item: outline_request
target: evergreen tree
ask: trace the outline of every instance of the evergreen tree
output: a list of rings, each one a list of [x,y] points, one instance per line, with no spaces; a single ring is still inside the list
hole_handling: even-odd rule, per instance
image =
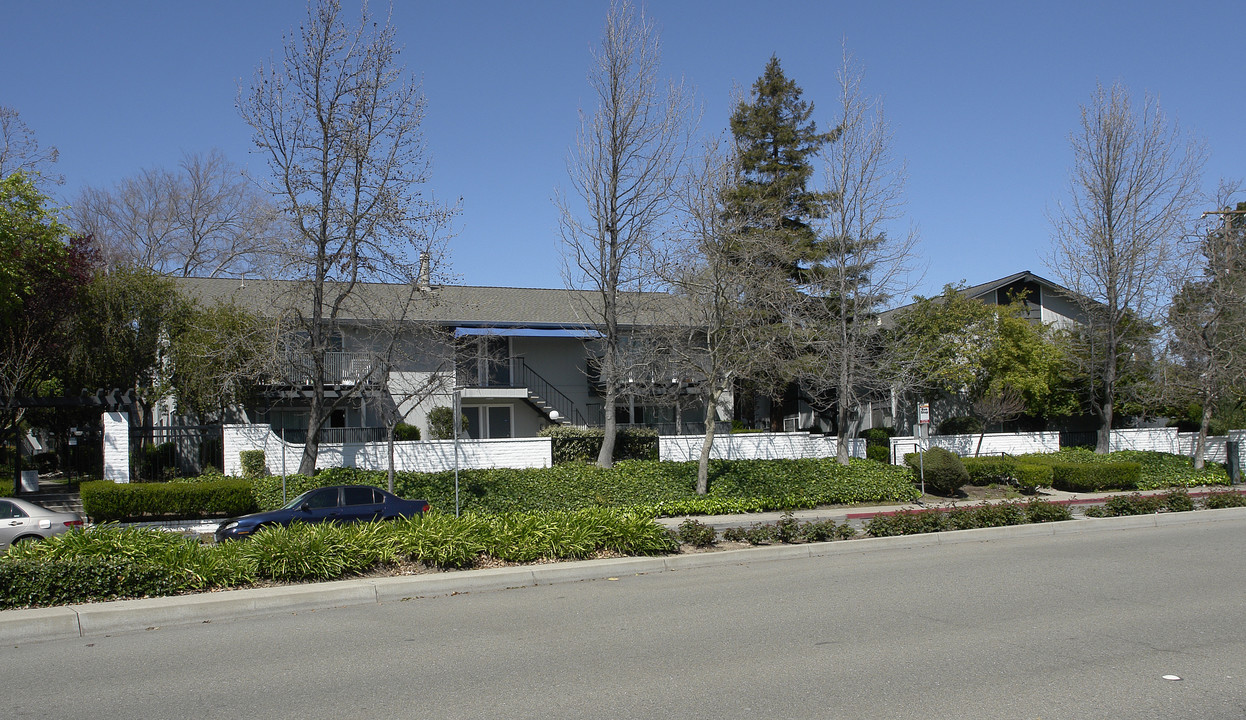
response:
[[[743,220],[745,240],[750,236],[770,245],[773,262],[785,265],[791,278],[800,282],[826,255],[812,221],[825,216],[830,194],[810,189],[809,182],[814,170],[812,160],[823,146],[836,140],[839,129],[821,134],[812,118],[814,106],[802,99],[802,90],[784,74],[777,57],[772,56],[760,78],[754,83],[748,100],[740,102],[730,118],[730,126],[737,148],[741,180],[726,193],[725,201],[728,211]]]

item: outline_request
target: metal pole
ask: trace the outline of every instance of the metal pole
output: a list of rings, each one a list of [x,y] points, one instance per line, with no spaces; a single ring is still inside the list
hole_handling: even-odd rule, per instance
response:
[[[461,413],[460,404],[461,406],[460,392],[461,388],[455,387],[453,394],[453,416],[452,421],[454,445],[454,472],[455,494],[455,512],[457,518],[460,514],[459,479],[459,429]]]

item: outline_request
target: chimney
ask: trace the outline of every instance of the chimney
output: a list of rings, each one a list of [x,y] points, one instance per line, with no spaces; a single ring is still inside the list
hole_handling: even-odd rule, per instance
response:
[[[427,254],[422,252],[419,258],[419,269],[416,284],[418,289],[427,290],[431,289],[431,275],[430,262]]]

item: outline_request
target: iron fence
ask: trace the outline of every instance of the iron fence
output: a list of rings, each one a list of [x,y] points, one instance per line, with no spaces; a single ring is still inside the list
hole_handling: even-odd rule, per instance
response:
[[[210,467],[220,470],[223,466],[223,435],[221,425],[176,425],[145,428],[131,428],[130,439],[131,480],[138,482],[146,482],[168,480],[173,478],[200,475]]]

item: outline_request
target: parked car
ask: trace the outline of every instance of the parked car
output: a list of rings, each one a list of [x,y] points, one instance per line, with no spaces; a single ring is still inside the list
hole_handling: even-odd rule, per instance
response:
[[[306,523],[333,522],[347,523],[377,520],[389,520],[420,515],[428,510],[429,502],[422,500],[405,500],[378,488],[365,485],[344,485],[312,489],[298,496],[279,509],[230,519],[220,524],[214,535],[218,542],[229,539],[244,538],[269,525],[285,526],[297,521]]]
[[[75,527],[83,526],[83,518],[76,513],[51,510],[31,502],[14,498],[0,498],[0,549],[6,549],[10,544],[23,541],[47,538],[64,533]]]

